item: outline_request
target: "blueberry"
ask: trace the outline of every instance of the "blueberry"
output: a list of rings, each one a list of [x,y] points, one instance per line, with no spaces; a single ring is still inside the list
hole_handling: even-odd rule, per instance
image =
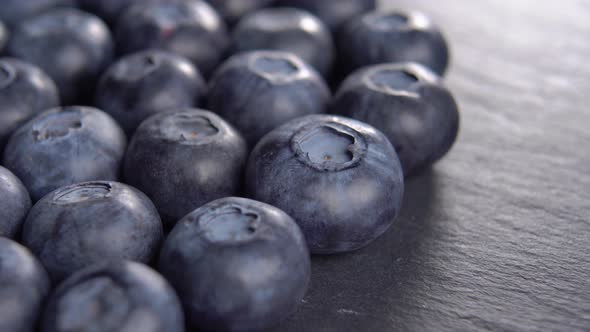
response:
[[[192,61],[207,78],[221,61],[225,51],[229,44],[229,38],[225,24],[211,6],[199,0],[175,1],[139,3],[129,8],[121,18],[116,31],[117,44],[120,52],[126,54],[147,49],[161,49],[170,51],[186,57]]]
[[[74,6],[74,0],[2,0],[2,6],[0,12],[0,20],[4,21],[9,26],[14,26],[19,24],[23,20],[40,14],[56,7]]]
[[[100,17],[111,26],[115,26],[118,20],[120,15],[130,6],[139,2],[138,0],[78,0],[79,6],[83,9],[96,15]]]
[[[236,55],[229,60],[217,71],[212,80],[209,98],[209,107],[238,128],[242,132],[250,146],[254,146],[259,139],[273,129],[295,118],[306,115],[321,113],[326,110],[331,98],[330,91],[323,79],[317,74],[315,70],[291,53],[275,51],[254,51]]]
[[[199,105],[205,94],[207,87],[199,71],[185,58],[163,51],[151,50],[134,54],[123,58],[111,66],[101,79],[96,90],[95,103],[99,109],[103,109],[117,120],[128,134],[132,134],[142,121],[154,114],[181,108]]]
[[[235,25],[239,20],[239,19],[245,15],[272,4],[274,0],[207,0],[220,14],[230,26]]]
[[[447,44],[438,27],[434,25],[428,17],[418,12],[406,12],[394,11],[392,12],[371,12],[357,18],[346,24],[339,36],[338,45],[343,64],[349,72],[362,67],[377,64],[395,62],[415,62],[425,65],[440,75],[445,74],[449,61],[449,52]]]
[[[80,101],[86,101],[91,95],[96,80],[101,72],[111,61],[113,47],[111,35],[106,25],[96,16],[74,9],[56,9],[24,21],[15,29],[8,46],[8,52],[14,56],[37,65],[47,73],[55,81],[59,88],[62,101],[66,104],[70,104]]]
[[[115,261],[96,264],[76,273],[59,285],[50,298],[43,315],[42,332],[122,332],[126,331],[161,332],[184,332],[184,318],[181,305],[173,289],[159,274],[143,264],[127,261]]]
[[[35,66],[29,64],[16,59],[4,58],[0,58],[0,152],[2,151],[11,134],[20,126],[42,111],[59,106],[59,93],[55,84],[45,73]]]
[[[335,97],[332,107],[332,112],[357,119],[368,123],[383,131],[395,147],[406,175],[411,174],[432,164],[443,157],[450,149],[457,138],[460,119],[457,105],[452,95],[442,84],[439,77],[424,66],[410,63],[371,66],[352,75],[345,81]]]
[[[181,298],[190,325],[200,331],[231,332],[264,330],[277,324],[291,314],[306,292],[310,271],[309,255],[302,233],[292,218],[279,209],[263,203],[241,198],[225,198],[210,203],[194,211],[179,222],[164,243],[159,262],[160,271],[167,277]]]
[[[377,5],[375,0],[278,0],[277,4],[281,6],[298,8],[309,11],[321,19],[332,31],[336,32],[345,23],[355,17],[365,13],[376,9]]]
[[[96,181],[82,183],[60,188],[47,195],[32,207],[23,226],[23,243],[38,256],[54,281],[60,281],[84,267],[107,260],[127,259],[146,263],[151,261],[156,254],[163,236],[162,224],[153,203],[142,193],[134,188],[118,182]]]
[[[31,332],[35,331],[36,322],[44,299],[48,294],[50,290],[50,282],[46,272],[36,258],[31,254],[29,250],[19,244],[8,239],[0,237],[0,331],[13,332]]]
[[[122,130],[112,118],[103,112],[93,108],[73,106],[69,107],[52,109],[37,116],[16,131],[8,142],[4,152],[3,164],[22,180],[29,191],[33,200],[37,201],[46,194],[62,186],[84,181],[97,180],[114,180],[118,179],[119,170],[124,156],[126,145],[126,138]]]
[[[395,150],[385,136],[375,128],[358,121],[342,117],[323,115],[312,115],[294,120],[274,130],[262,139],[251,154],[246,173],[247,191],[250,197],[278,207],[294,218],[302,228],[311,252],[318,254],[331,254],[352,251],[367,245],[387,230],[397,216],[401,206],[404,186],[402,169]]]
[[[131,140],[125,160],[124,171],[126,181],[144,192],[154,201],[167,227],[171,228],[180,218],[209,201],[223,197],[237,194],[240,186],[240,181],[247,157],[246,145],[239,133],[218,116],[210,112],[192,109],[186,109],[170,113],[165,113],[154,116],[143,122]]]
[[[0,237],[5,237],[14,238],[21,228],[21,226],[31,206],[31,201],[28,192],[22,183],[15,175],[5,168],[0,166]]]
[[[271,8],[258,11],[243,18],[238,24],[233,33],[233,53],[256,50],[273,50],[290,52],[295,54],[318,70],[323,75],[328,75],[331,69],[334,55],[334,44],[330,33],[326,26],[317,18],[308,12],[293,8]]]

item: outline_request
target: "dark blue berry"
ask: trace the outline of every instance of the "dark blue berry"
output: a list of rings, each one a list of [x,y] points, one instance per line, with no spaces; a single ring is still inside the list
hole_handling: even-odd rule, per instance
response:
[[[28,192],[20,180],[8,170],[0,166],[0,237],[15,238],[20,229],[23,222],[31,206],[31,201]]]
[[[117,261],[97,264],[80,271],[73,275],[65,281],[53,292],[44,310],[42,332],[70,332],[74,331],[95,332],[125,332],[129,331],[154,332],[184,332],[184,319],[181,305],[174,291],[166,281],[157,273],[145,265],[128,261]]]
[[[36,332],[36,323],[41,311],[43,302],[50,291],[50,282],[46,272],[39,262],[28,249],[13,241],[6,238],[0,237],[0,331],[11,332]]]
[[[355,250],[367,245],[387,230],[398,214],[401,207],[404,185],[403,172],[395,150],[386,137],[376,129],[362,122],[342,117],[323,115],[313,115],[294,120],[274,130],[262,139],[251,154],[246,173],[247,192],[250,197],[278,207],[293,217],[302,228],[311,252],[319,254],[331,254]]]
[[[129,8],[121,18],[116,30],[117,45],[121,53],[126,54],[148,49],[160,49],[173,52],[190,59],[207,78],[221,61],[229,44],[229,38],[225,24],[215,11],[210,5],[200,0],[177,0],[175,1],[158,1],[139,3]]]
[[[177,224],[165,242],[160,256],[159,267],[181,297],[190,326],[201,331],[232,332],[265,330],[274,326],[292,313],[305,294],[310,274],[310,261],[304,238],[297,224],[285,212],[266,204],[241,198],[225,198],[207,204],[188,215]]]
[[[294,7],[309,11],[319,18],[334,32],[338,31],[341,26],[352,19],[367,12],[375,10],[377,6],[376,0],[278,0],[276,5],[287,7]]]
[[[22,180],[29,191],[34,202],[41,199],[44,195],[60,187],[84,181],[99,180],[117,180],[126,147],[126,137],[122,130],[112,118],[105,113],[93,108],[73,106],[69,107],[52,109],[37,116],[16,131],[6,146],[4,153],[3,164]]]
[[[396,149],[406,175],[410,174],[429,166],[444,156],[450,149],[457,138],[459,127],[459,116],[458,107],[452,95],[444,86],[438,76],[424,66],[408,63],[377,65],[359,71],[349,77],[338,91],[332,107],[332,112],[357,119],[369,123],[385,133]]]
[[[82,268],[107,260],[127,259],[147,263],[151,261],[156,255],[163,237],[163,228],[156,209],[151,201],[144,194],[129,186],[116,182],[96,181],[77,184],[61,188],[49,194],[33,206],[23,226],[23,243],[37,255],[54,281],[60,281]]]
[[[417,62],[430,68],[440,75],[445,74],[449,61],[449,52],[447,44],[438,27],[434,25],[428,17],[418,12],[403,12],[399,11],[381,12],[375,11],[356,18],[347,24],[339,35],[338,48],[341,61],[345,68],[349,72],[365,66],[376,64],[395,62]]]
[[[311,65],[323,75],[328,75],[331,70],[334,58],[334,44],[329,30],[320,20],[313,15],[303,10],[292,8],[269,8],[252,13],[241,20],[233,32],[233,53],[257,50],[272,50],[290,52],[298,56],[307,63]]]
[[[116,119],[128,134],[132,134],[142,121],[154,114],[189,107],[198,106],[206,93],[207,87],[199,71],[185,58],[164,51],[150,50],[130,55],[121,59],[112,65],[102,77],[96,90],[95,103],[97,107],[104,110]]]
[[[187,109],[156,115],[143,122],[131,140],[125,161],[125,178],[127,182],[143,191],[154,201],[167,227],[171,228],[179,219],[204,204],[216,199],[237,194],[240,187],[242,174],[247,158],[246,144],[239,133],[218,116],[210,112],[192,109]]]
[[[254,51],[236,55],[226,62],[215,74],[210,85],[209,108],[220,115],[234,125],[244,136],[252,149],[260,138],[275,128],[297,117],[325,112],[330,101],[331,97],[330,91],[323,79],[317,74],[315,70],[291,53],[275,51]]]
[[[0,58],[0,152],[2,151],[10,136],[15,130],[36,115],[46,110],[59,106],[59,93],[55,84],[45,73],[35,66],[29,64],[16,59],[8,58]]]
[[[86,102],[91,99],[93,89],[99,75],[112,59],[113,47],[112,37],[105,23],[96,16],[74,9],[56,9],[23,21],[14,31],[9,42],[8,51],[11,55],[36,65],[45,71],[56,83],[59,89],[62,102],[66,104],[72,104],[78,102]]]

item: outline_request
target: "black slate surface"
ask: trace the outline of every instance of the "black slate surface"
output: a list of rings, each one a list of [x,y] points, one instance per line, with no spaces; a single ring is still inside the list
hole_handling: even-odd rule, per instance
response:
[[[349,255],[314,258],[311,288],[298,313],[275,331],[590,331],[590,128],[590,0],[541,1],[525,0],[396,0],[387,2],[386,6],[421,10],[431,15],[446,32],[453,48],[453,65],[446,83],[456,94],[462,110],[462,129],[459,141],[450,155],[429,172],[408,181],[404,211],[396,225],[370,247]]]

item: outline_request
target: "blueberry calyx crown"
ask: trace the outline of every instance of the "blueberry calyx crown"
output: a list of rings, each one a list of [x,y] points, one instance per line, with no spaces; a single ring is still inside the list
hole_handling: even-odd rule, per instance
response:
[[[417,30],[423,30],[431,28],[431,22],[428,17],[418,12],[408,12],[394,11],[389,13],[377,12],[365,16],[364,21],[366,25],[375,30],[385,32],[393,32]]]
[[[408,28],[409,19],[407,15],[399,12],[391,12],[393,13],[382,14],[378,14],[372,18],[369,22],[370,26],[377,30],[388,31],[402,30]]]
[[[258,75],[263,77],[266,79],[275,83],[287,83],[302,78],[305,73],[302,69],[303,67],[301,61],[291,54],[281,54],[269,52],[261,52],[258,54],[254,55],[250,61],[250,69]]]
[[[105,198],[109,196],[113,188],[111,184],[107,182],[88,182],[67,187],[56,192],[53,197],[53,201],[60,203],[74,203]]]
[[[16,70],[9,64],[1,61],[0,66],[0,89],[6,88],[7,87],[11,85],[12,83],[16,78]]]
[[[122,62],[120,66],[116,70],[115,74],[119,79],[131,81],[138,81],[148,76],[152,73],[156,71],[161,65],[161,58],[156,54],[150,53],[148,54],[144,54],[140,56],[132,56],[132,61],[126,62]]]
[[[32,135],[36,142],[64,137],[68,135],[73,131],[80,129],[83,125],[80,112],[74,109],[61,109],[48,114],[33,126]]]
[[[205,143],[211,140],[216,136],[221,133],[221,129],[216,125],[214,120],[202,114],[190,112],[184,112],[171,115],[166,115],[162,120],[158,128],[161,135],[165,138],[171,141],[189,144],[196,144]]]
[[[292,148],[297,158],[303,163],[319,171],[339,171],[351,168],[357,165],[362,159],[366,151],[366,143],[360,134],[352,128],[335,122],[323,122],[325,123],[313,124],[303,128],[292,137],[291,144]]]
[[[363,78],[364,82],[370,89],[391,95],[405,95],[411,97],[418,97],[418,93],[416,92],[415,85],[420,83],[433,84],[438,83],[439,79],[436,75],[420,65],[413,63],[402,63],[398,64],[392,64],[378,65],[373,67],[366,72]]]
[[[258,231],[260,222],[260,217],[258,213],[239,205],[233,204],[227,204],[216,208],[212,209],[199,217],[198,223],[204,237],[213,243],[239,243],[246,242],[252,239]]]

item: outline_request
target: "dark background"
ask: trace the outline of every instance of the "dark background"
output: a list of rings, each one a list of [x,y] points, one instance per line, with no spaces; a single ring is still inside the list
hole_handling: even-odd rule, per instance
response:
[[[446,82],[456,95],[462,111],[462,128],[460,138],[450,155],[427,173],[409,180],[402,215],[386,235],[364,250],[343,256],[314,258],[311,288],[297,314],[275,331],[468,331],[479,330],[502,331],[590,331],[590,92],[590,1],[577,0],[390,0],[384,7],[422,10],[431,16],[446,33],[453,50],[453,64]]]

